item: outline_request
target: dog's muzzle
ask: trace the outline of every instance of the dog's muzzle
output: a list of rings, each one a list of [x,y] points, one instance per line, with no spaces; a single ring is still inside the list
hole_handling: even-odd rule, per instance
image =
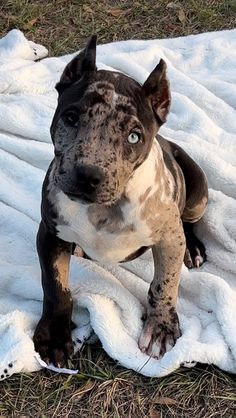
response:
[[[104,175],[102,171],[99,167],[86,165],[78,165],[75,170],[75,184],[73,192],[68,190],[66,193],[70,198],[76,198],[80,199],[85,202],[96,202],[96,195],[98,190],[100,186],[104,180]]]

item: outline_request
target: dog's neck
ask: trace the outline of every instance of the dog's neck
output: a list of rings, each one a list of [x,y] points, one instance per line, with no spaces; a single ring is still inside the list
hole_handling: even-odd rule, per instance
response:
[[[129,201],[142,203],[148,195],[158,191],[161,199],[165,196],[168,198],[172,194],[172,189],[173,179],[171,174],[164,163],[163,154],[161,147],[155,138],[148,156],[144,162],[135,170],[127,185],[125,189],[124,195]]]

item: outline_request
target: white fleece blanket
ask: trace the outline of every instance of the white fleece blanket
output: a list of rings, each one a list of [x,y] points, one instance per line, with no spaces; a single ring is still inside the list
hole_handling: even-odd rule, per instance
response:
[[[161,130],[161,134],[180,144],[204,169],[208,177],[210,189],[210,199],[208,209],[199,227],[198,235],[206,245],[208,261],[201,269],[190,271],[183,267],[178,303],[178,309],[182,333],[174,348],[159,361],[150,358],[139,351],[137,342],[142,326],[141,317],[153,271],[151,255],[147,253],[141,258],[122,266],[110,267],[100,266],[91,261],[73,257],[70,275],[70,281],[74,302],[73,320],[78,326],[73,335],[77,350],[94,332],[98,337],[107,353],[122,365],[148,376],[162,376],[176,370],[181,364],[212,363],[227,371],[236,373],[236,110],[236,29],[174,39],[143,41],[127,41],[99,46],[97,59],[99,68],[120,70],[143,82],[162,56],[167,61],[173,101],[167,124]],[[47,56],[47,50],[43,47],[27,41],[20,31],[12,30],[0,42],[0,380],[16,372],[35,371],[43,366],[39,364],[32,342],[33,331],[40,316],[42,305],[42,291],[40,281],[40,271],[35,246],[35,238],[40,217],[40,191],[45,172],[53,155],[49,128],[56,104],[57,95],[54,86],[71,56],[33,61]]]

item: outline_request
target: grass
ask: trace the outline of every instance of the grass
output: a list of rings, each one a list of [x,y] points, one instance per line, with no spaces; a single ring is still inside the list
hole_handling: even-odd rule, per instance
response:
[[[124,369],[117,365],[102,351],[98,345],[93,347],[84,347],[80,356],[77,360],[80,372],[76,376],[55,375],[48,371],[44,371],[33,374],[22,374],[0,383],[0,416],[23,418],[29,417],[46,418],[52,417],[61,418],[73,417],[86,418],[156,418],[183,417],[222,418],[236,417],[236,382],[233,376],[225,373],[211,366],[206,367],[200,366],[190,370],[183,368],[165,378],[155,379],[145,378],[131,371]]]
[[[121,1],[109,0],[91,1],[73,0],[5,0],[0,8],[0,35],[13,28],[19,28],[31,39],[48,47],[51,55],[57,55],[72,52],[83,46],[86,39],[93,33],[97,33],[100,43],[126,39],[144,39],[169,37],[187,35],[205,31],[231,28],[235,25],[236,5],[235,0],[189,0],[171,2],[167,0],[125,0]]]
[[[116,364],[107,356],[99,345],[84,347],[79,358],[75,359],[81,373],[75,376],[57,375],[46,371],[30,374],[17,375],[0,383],[0,418],[53,418],[97,418],[157,418],[184,417],[215,418],[219,417],[230,418],[236,417],[236,381],[234,377],[212,366],[198,366],[193,369],[180,369],[167,377],[159,379],[145,378]],[[13,28],[20,28],[28,38],[47,47],[50,55],[58,55],[73,52],[83,46],[87,38],[93,33],[97,33],[100,43],[129,39],[147,39],[179,36],[214,30],[229,29],[236,26],[236,0],[191,0],[187,1],[149,0],[118,1],[112,0],[89,1],[71,0],[1,0],[0,5],[0,37]]]

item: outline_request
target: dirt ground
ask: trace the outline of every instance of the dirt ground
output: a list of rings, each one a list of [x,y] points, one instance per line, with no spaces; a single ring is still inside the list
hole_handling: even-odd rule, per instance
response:
[[[45,371],[32,374],[20,374],[0,383],[0,417],[35,418],[75,418],[157,418],[172,417],[227,418],[236,417],[236,380],[234,376],[223,372],[214,367],[199,365],[192,369],[181,369],[167,377],[159,379],[145,378],[114,363],[104,352],[99,344],[83,348],[79,358],[73,360],[81,372],[74,376],[61,376]],[[0,37],[13,28],[18,28],[23,31],[27,38],[46,46],[51,56],[73,52],[81,48],[92,33],[98,33],[99,43],[130,39],[149,39],[181,36],[215,30],[236,28],[236,0],[189,0],[171,2],[167,0],[153,1],[142,0],[122,1],[102,0],[98,1],[62,0],[47,1],[43,0],[0,0]]]

